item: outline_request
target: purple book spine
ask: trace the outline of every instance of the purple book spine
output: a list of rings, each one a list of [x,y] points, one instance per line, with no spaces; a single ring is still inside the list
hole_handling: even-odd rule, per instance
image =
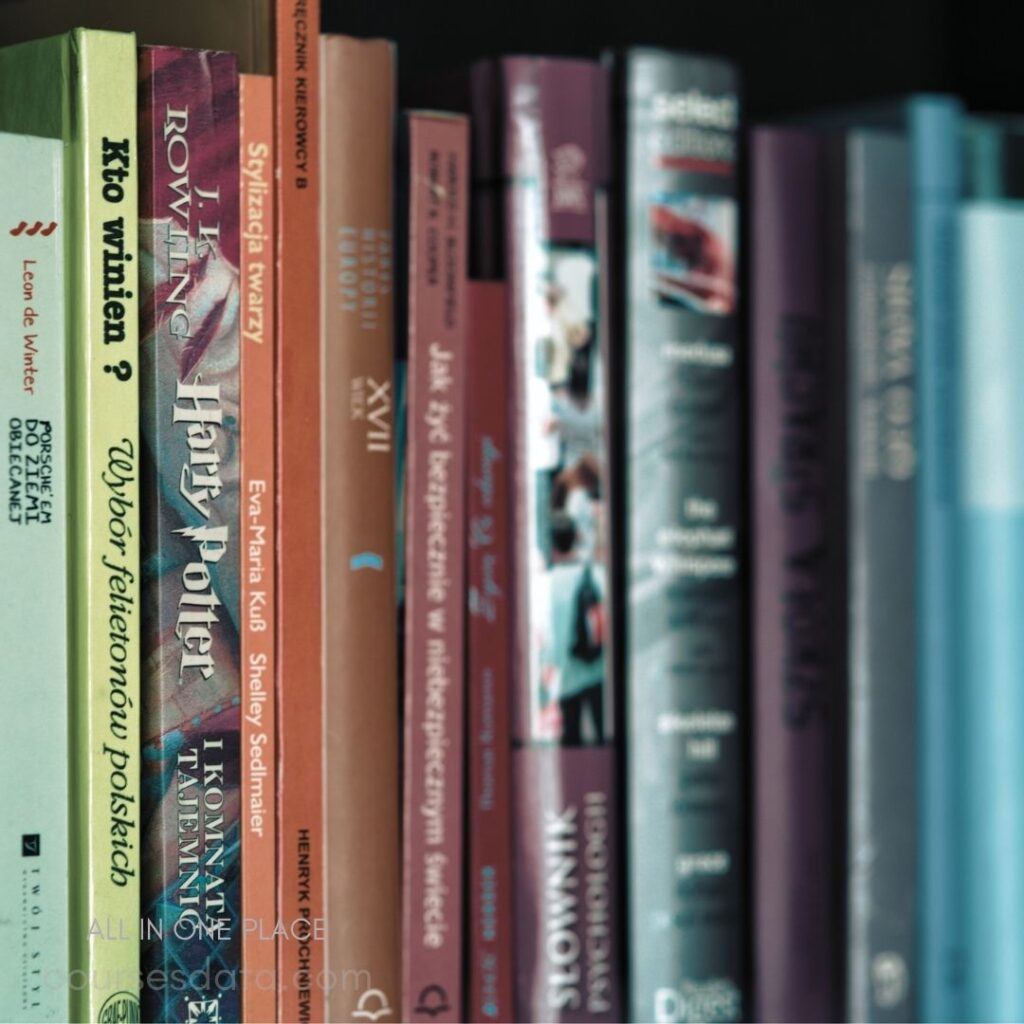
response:
[[[826,482],[827,406],[825,303],[825,150],[823,141],[804,129],[764,128],[754,131],[752,147],[752,264],[753,386],[754,666],[756,818],[755,987],[759,1021],[816,1021],[832,1019],[836,1009],[835,942],[841,942],[841,923],[834,911],[838,846],[832,808],[837,695],[831,692],[836,673],[831,671],[827,486]]]
[[[488,152],[501,154],[486,171],[505,180],[505,246],[511,346],[512,602],[513,733],[516,1019],[528,1021],[616,1021],[622,1018],[612,662],[610,631],[606,351],[600,267],[604,239],[608,89],[605,71],[589,61],[513,58],[477,67],[473,88],[490,100],[492,123],[478,126],[494,145],[478,148],[478,172]]]

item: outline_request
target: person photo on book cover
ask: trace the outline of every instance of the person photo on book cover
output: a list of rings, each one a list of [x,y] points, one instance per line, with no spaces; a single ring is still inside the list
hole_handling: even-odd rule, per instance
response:
[[[604,566],[588,558],[581,549],[581,536],[575,520],[566,510],[555,510],[551,516],[551,535],[553,564],[547,573],[550,603],[550,629],[542,648],[542,718],[563,746],[599,745],[604,739],[604,686],[605,682],[604,609],[606,582]]]

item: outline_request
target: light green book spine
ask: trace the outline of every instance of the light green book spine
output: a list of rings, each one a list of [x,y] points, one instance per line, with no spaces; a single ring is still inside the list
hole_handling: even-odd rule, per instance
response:
[[[66,36],[0,50],[0,129],[49,135],[65,142],[65,202],[70,400],[71,721],[70,822],[71,871],[70,964],[71,1019],[127,1022],[139,1020],[139,828],[140,728],[138,371],[137,250],[136,48],[134,35],[77,29]]]
[[[0,690],[0,768],[3,841],[0,845],[0,1020],[26,1022],[68,1020],[68,737],[66,382],[64,271],[63,155],[61,143],[50,139],[0,133],[0,423],[2,434],[3,513],[0,517],[0,577],[8,584],[0,588],[0,648],[3,660]]]

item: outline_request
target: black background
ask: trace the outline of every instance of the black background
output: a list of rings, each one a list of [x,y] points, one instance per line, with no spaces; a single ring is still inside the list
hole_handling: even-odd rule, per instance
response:
[[[721,54],[738,60],[744,76],[747,112],[757,118],[852,100],[887,97],[915,89],[959,92],[973,109],[1010,111],[1024,108],[1021,48],[1012,15],[1016,5],[987,0],[976,3],[926,0],[717,0],[445,0],[322,0],[322,30],[392,38],[398,43],[402,104],[418,104],[431,95],[423,86],[439,71],[452,70],[477,58],[515,52],[591,56],[610,45],[646,44]]]

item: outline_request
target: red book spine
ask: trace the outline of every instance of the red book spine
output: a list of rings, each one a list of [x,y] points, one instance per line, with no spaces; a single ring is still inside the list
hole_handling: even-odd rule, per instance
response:
[[[241,149],[241,405],[245,434],[241,457],[243,546],[241,651],[242,655],[242,904],[244,919],[241,954],[245,972],[242,989],[242,1019],[252,1024],[276,1021],[276,890],[268,881],[276,876],[275,606],[276,596],[273,548],[275,523],[274,380],[274,209],[273,84],[270,76],[242,75],[240,79]]]
[[[469,1019],[475,1022],[512,1020],[513,977],[512,972],[511,826],[509,673],[510,645],[508,607],[509,581],[508,452],[509,435],[507,394],[508,350],[505,288],[502,282],[470,282],[468,297],[468,377],[473,386],[467,389],[468,446],[467,457],[467,551],[469,795]]]
[[[278,1015],[282,1022],[319,1022],[325,1020],[324,951],[325,892],[323,782],[323,674],[321,604],[321,492],[319,296],[319,4],[310,0],[275,0],[275,87],[277,166],[277,386],[278,756],[278,915],[283,934],[278,943],[279,986]]]
[[[462,117],[417,113],[409,116],[408,406],[406,603],[403,978],[404,1020],[462,1021],[461,975],[463,840],[463,665],[464,619],[465,309],[468,185],[468,120]]]

